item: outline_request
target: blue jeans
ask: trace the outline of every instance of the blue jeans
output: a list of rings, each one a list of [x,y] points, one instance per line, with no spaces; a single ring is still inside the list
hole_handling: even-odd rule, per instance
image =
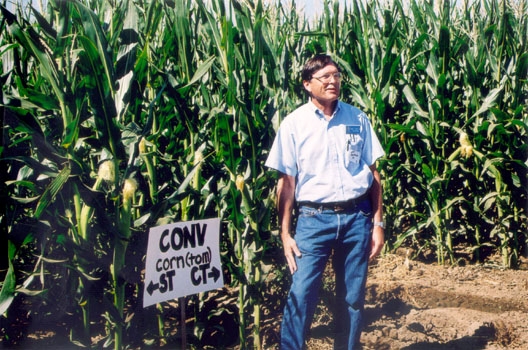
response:
[[[334,255],[332,260],[336,279],[336,313],[334,319],[336,330],[335,348],[352,350],[359,342],[364,304],[366,283],[372,224],[372,209],[370,200],[366,199],[350,210],[337,212],[300,206],[296,229],[295,240],[303,256],[296,259],[297,270],[292,277],[292,284],[284,311],[281,329],[281,350],[300,350],[304,348],[305,341],[310,328],[318,300],[318,295],[324,270],[333,250]]]

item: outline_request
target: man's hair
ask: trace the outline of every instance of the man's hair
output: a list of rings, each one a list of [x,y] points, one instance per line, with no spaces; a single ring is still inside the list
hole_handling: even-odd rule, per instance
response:
[[[328,55],[322,54],[318,54],[313,57],[305,63],[301,75],[302,81],[307,81],[312,79],[313,73],[329,65],[334,65],[338,69],[339,73],[341,70],[337,63]]]

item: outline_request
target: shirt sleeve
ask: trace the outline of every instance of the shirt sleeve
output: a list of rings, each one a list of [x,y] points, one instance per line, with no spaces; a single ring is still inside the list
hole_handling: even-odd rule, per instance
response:
[[[297,167],[295,153],[295,143],[286,120],[284,120],[278,131],[265,164],[268,167],[290,176],[297,176]]]
[[[364,160],[367,164],[369,166],[373,165],[377,160],[385,155],[384,150],[369,120],[365,116],[366,130],[366,138],[362,156]]]

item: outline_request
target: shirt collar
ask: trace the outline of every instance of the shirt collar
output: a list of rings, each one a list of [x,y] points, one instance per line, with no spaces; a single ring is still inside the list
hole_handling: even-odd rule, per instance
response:
[[[324,119],[324,113],[319,109],[318,109],[312,101],[311,98],[308,103],[309,108],[319,117]],[[338,102],[332,116],[333,117],[340,111],[341,107],[341,102],[339,99]]]

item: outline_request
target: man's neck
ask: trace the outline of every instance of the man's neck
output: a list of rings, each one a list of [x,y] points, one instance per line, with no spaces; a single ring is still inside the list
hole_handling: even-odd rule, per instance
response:
[[[320,101],[312,98],[311,100],[314,105],[320,110],[322,111],[324,115],[327,120],[331,118],[337,106],[338,102],[337,100],[329,102],[324,101]]]

